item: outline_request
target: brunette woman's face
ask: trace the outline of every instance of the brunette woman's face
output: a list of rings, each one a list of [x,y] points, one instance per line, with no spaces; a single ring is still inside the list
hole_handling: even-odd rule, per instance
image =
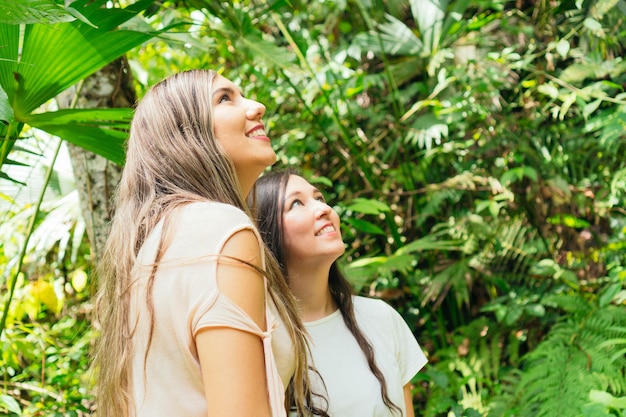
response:
[[[290,175],[284,193],[282,212],[282,231],[284,235],[283,243],[288,265],[316,262],[324,260],[332,262],[344,253],[345,249],[340,230],[340,222],[338,214],[326,203],[321,192],[301,177],[296,175]]]
[[[228,79],[218,75],[213,82],[213,94],[212,98],[214,131],[217,139],[233,162],[239,178],[256,178],[266,168],[276,162],[276,155],[271,146],[270,140],[266,134],[262,119],[266,109],[264,105],[256,101],[244,97],[238,87]]]

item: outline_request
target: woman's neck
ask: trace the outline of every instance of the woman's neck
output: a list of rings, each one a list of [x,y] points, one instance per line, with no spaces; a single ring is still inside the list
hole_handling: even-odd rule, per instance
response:
[[[330,266],[320,266],[316,266],[302,267],[304,266],[288,268],[289,284],[290,288],[298,302],[302,319],[305,322],[315,321],[331,314],[338,309],[330,292],[329,281],[329,276]]]

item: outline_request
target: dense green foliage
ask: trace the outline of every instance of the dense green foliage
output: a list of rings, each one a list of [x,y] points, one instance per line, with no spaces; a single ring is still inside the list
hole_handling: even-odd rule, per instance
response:
[[[93,335],[88,322],[94,281],[89,250],[74,193],[68,194],[51,168],[47,198],[26,200],[17,193],[34,186],[33,174],[49,164],[44,148],[55,141],[38,137],[30,127],[38,127],[115,160],[129,114],[123,110],[37,114],[53,96],[97,68],[59,50],[47,68],[30,71],[42,81],[37,83],[12,77],[26,62],[24,56],[40,57],[46,49],[36,41],[47,33],[84,33],[72,54],[87,53],[103,32],[114,30],[112,15],[143,44],[128,52],[140,97],[148,86],[174,71],[200,67],[217,69],[244,88],[244,92],[267,105],[266,123],[279,157],[278,166],[295,165],[320,184],[341,215],[348,251],[342,263],[357,292],[386,299],[402,313],[429,356],[429,365],[413,379],[417,416],[626,416],[626,400],[626,148],[626,2],[622,0],[542,2],[396,0],[224,2],[190,0],[154,5],[147,1],[135,3],[123,14],[91,4],[91,14],[82,12],[82,1],[61,8],[51,0],[25,0],[22,14],[0,21],[0,40],[13,46],[0,49],[0,119],[4,120],[0,173],[4,204],[0,229],[0,284],[2,295],[0,415],[86,415],[91,405],[87,352]],[[110,60],[134,46],[100,42],[99,48],[111,47]],[[12,173],[21,165],[33,168],[24,179]],[[71,64],[74,76],[66,77],[61,65]]]

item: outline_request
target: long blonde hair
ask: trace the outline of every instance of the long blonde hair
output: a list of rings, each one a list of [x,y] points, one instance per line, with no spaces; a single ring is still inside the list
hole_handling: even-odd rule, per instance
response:
[[[96,391],[97,411],[98,417],[126,417],[132,409],[131,359],[134,354],[132,331],[129,321],[131,274],[138,252],[157,223],[163,219],[167,221],[176,208],[194,201],[216,201],[233,205],[250,215],[232,162],[222,149],[213,132],[212,107],[212,88],[216,72],[209,70],[195,70],[178,73],[165,79],[151,88],[137,106],[131,126],[127,149],[126,162],[116,194],[116,210],[102,260],[98,268],[100,287],[96,300],[95,324],[100,332],[94,351],[93,368],[96,373]],[[306,332],[297,312],[296,302],[280,275],[280,269],[265,246],[267,265],[266,277],[269,283],[269,292],[292,340],[297,360],[295,374],[290,385],[299,415],[309,414],[312,393],[309,389]],[[169,241],[161,241],[161,252],[167,248]]]

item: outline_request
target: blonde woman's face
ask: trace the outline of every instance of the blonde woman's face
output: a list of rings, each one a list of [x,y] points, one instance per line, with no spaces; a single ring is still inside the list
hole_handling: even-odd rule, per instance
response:
[[[266,110],[264,105],[256,101],[244,97],[238,87],[229,80],[221,76],[217,76],[213,83],[213,94],[212,98],[214,129],[217,139],[233,162],[239,178],[256,178],[266,168],[276,162],[276,155],[271,146],[270,140],[266,133],[262,118]]]

